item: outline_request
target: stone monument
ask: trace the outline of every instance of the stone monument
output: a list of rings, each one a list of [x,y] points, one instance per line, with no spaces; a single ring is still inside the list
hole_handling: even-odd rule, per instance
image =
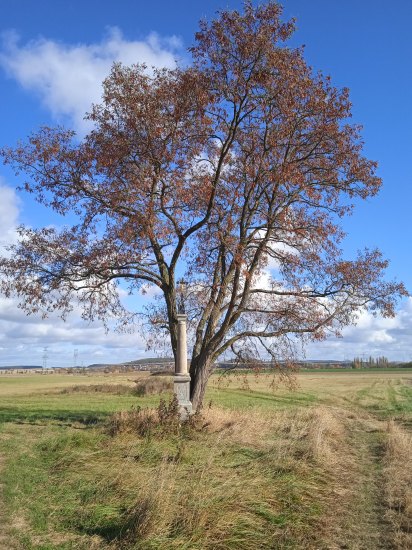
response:
[[[191,378],[188,372],[187,361],[187,331],[186,322],[187,318],[184,305],[184,294],[186,286],[185,282],[181,281],[178,286],[178,311],[177,318],[178,322],[177,337],[177,351],[175,364],[174,389],[179,405],[180,413],[182,420],[186,419],[188,415],[192,414],[192,404],[190,400],[190,384]]]

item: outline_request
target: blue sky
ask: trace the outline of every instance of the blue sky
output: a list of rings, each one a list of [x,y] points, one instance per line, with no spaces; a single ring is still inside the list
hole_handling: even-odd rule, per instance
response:
[[[81,118],[91,102],[99,100],[99,86],[114,60],[172,66],[176,58],[188,62],[186,48],[190,46],[200,18],[211,18],[219,8],[241,8],[241,2],[234,0],[185,1],[95,0],[3,0],[0,22],[0,146],[13,144],[41,125],[62,123],[75,128],[81,133],[87,131]],[[342,2],[327,0],[284,0],[284,17],[297,17],[298,29],[293,39],[295,45],[305,44],[307,60],[313,67],[331,75],[335,85],[350,87],[353,106],[353,122],[363,123],[366,155],[379,162],[379,173],[385,182],[380,195],[359,205],[354,215],[343,222],[348,234],[345,244],[346,256],[353,256],[358,248],[378,246],[391,261],[388,276],[405,282],[408,289],[412,291],[412,255],[410,251],[410,206],[412,202],[411,171],[410,167],[412,115],[410,100],[412,85],[412,47],[410,39],[412,24],[412,3],[402,0],[387,2],[380,0],[346,0]],[[145,345],[139,334],[129,335],[105,334],[102,326],[85,326],[75,315],[65,324],[56,318],[46,321],[29,318],[16,309],[14,302],[0,299],[0,365],[12,363],[42,363],[43,348],[48,345],[49,365],[71,364],[75,349],[83,363],[130,360],[144,354]],[[343,338],[309,346],[306,356],[321,358],[351,358],[356,355],[386,355],[391,359],[412,360],[412,303],[406,299],[401,305],[396,319],[388,320],[362,315],[356,328],[347,328]],[[15,224],[22,222],[33,226],[56,221],[27,196],[15,194],[16,177],[6,167],[0,166],[0,245],[13,241]]]

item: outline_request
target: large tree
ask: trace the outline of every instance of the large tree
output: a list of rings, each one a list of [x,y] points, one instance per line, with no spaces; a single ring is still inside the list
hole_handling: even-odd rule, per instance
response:
[[[191,52],[194,61],[188,67],[150,71],[143,65],[125,67],[116,63],[103,85],[103,101],[86,116],[94,128],[80,141],[71,130],[43,128],[18,147],[3,149],[4,161],[29,176],[22,186],[41,203],[76,220],[72,227],[35,229],[20,227],[20,240],[0,262],[3,293],[21,296],[20,306],[28,313],[60,310],[64,316],[77,300],[86,318],[128,318],[118,294],[120,287],[136,292],[144,285],[154,285],[162,291],[163,303],[151,311],[152,329],[167,331],[176,354],[177,306],[176,281],[183,274],[188,283],[187,306],[191,330],[191,396],[195,409],[201,402],[214,361],[229,348],[234,354],[250,344],[274,354],[281,340],[306,336],[320,339],[354,321],[359,310],[369,309],[393,316],[395,302],[405,291],[401,284],[385,282],[382,275],[387,263],[377,250],[366,250],[352,261],[342,259],[340,219],[351,211],[354,202],[376,194],[382,182],[376,175],[376,163],[364,157],[359,127],[347,122],[352,113],[347,90],[334,87],[329,78],[314,72],[305,62],[302,50],[286,46],[295,22],[281,22],[281,6],[272,0],[259,8],[246,1],[243,13],[223,10],[212,23],[202,22]]]

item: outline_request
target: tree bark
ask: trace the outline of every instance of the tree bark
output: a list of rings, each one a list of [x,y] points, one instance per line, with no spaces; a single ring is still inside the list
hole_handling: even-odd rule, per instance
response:
[[[211,361],[210,358],[200,356],[192,360],[190,368],[191,381],[190,398],[194,412],[202,407],[208,380],[212,371]]]

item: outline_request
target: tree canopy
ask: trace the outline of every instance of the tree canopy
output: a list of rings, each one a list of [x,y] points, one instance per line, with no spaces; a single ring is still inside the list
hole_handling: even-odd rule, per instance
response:
[[[243,12],[223,11],[211,22],[201,22],[191,52],[193,60],[191,66],[157,70],[142,65],[124,66],[116,63],[103,85],[103,100],[86,115],[94,128],[80,141],[70,129],[43,127],[23,144],[1,150],[6,163],[28,176],[20,187],[33,194],[38,201],[62,215],[75,214],[75,224],[60,229],[19,227],[20,240],[0,262],[3,293],[21,296],[20,306],[29,313],[61,310],[63,317],[77,301],[87,319],[129,318],[119,297],[119,285],[133,293],[149,284],[159,288],[164,301],[151,310],[151,329],[167,335],[176,354],[177,307],[176,282],[183,275],[188,282],[187,307],[191,332],[191,395],[195,408],[201,401],[214,362],[226,349],[236,354],[250,346],[276,356],[281,342],[305,336],[319,340],[353,322],[361,309],[369,309],[391,317],[398,297],[407,294],[402,284],[384,280],[385,261],[378,250],[364,250],[353,260],[343,259],[341,218],[350,213],[356,198],[365,199],[376,194],[382,182],[376,174],[377,163],[364,157],[360,127],[349,122],[351,111],[348,90],[334,87],[329,77],[315,72],[306,64],[302,49],[287,46],[294,29],[294,21],[282,22],[280,4],[272,0],[258,8],[246,1]]]

